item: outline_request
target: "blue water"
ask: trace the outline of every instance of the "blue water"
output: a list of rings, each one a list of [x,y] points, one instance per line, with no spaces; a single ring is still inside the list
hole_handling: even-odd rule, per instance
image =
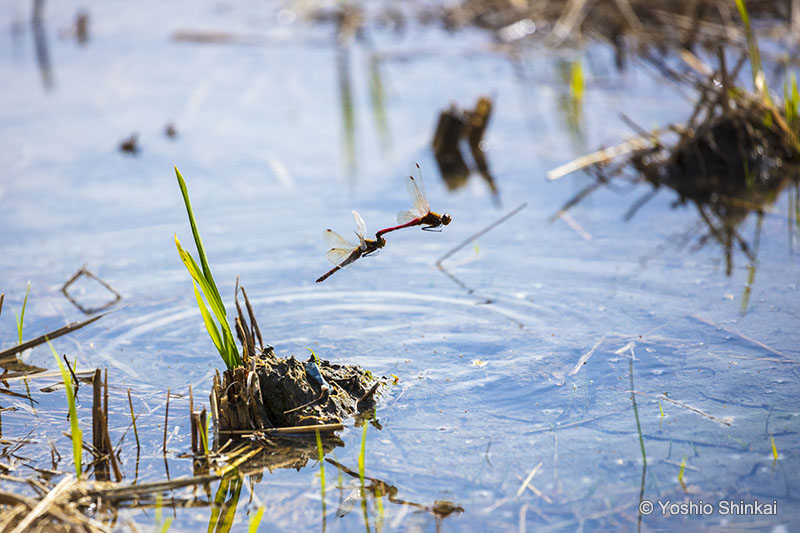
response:
[[[447,34],[437,28],[413,26],[403,35],[374,29],[367,40],[336,50],[332,27],[298,18],[288,25],[279,22],[279,9],[211,3],[137,6],[117,1],[90,6],[90,41],[82,47],[66,34],[80,5],[68,2],[46,4],[44,26],[54,85],[46,89],[36,56],[27,3],[13,2],[2,13],[0,59],[0,274],[0,292],[7,294],[0,322],[0,349],[13,345],[26,282],[33,284],[24,320],[27,339],[84,317],[60,294],[60,287],[83,263],[122,294],[124,307],[54,344],[81,368],[109,368],[112,441],[117,442],[130,423],[125,391],[130,387],[142,442],[138,482],[164,480],[163,421],[167,389],[178,395],[170,400],[169,476],[191,475],[191,461],[177,456],[189,450],[188,387],[206,404],[212,373],[222,364],[204,330],[173,235],[190,247],[191,236],[172,166],[184,174],[216,280],[229,305],[237,274],[249,293],[265,339],[283,356],[314,350],[320,357],[400,377],[377,406],[383,430],[368,430],[366,473],[398,488],[397,498],[429,506],[446,499],[464,509],[441,521],[442,531],[637,529],[643,463],[631,395],[629,343],[633,342],[635,391],[647,458],[644,500],[777,502],[778,516],[662,516],[659,510],[643,518],[644,527],[790,526],[800,507],[798,492],[798,254],[786,190],[763,219],[750,301],[743,307],[749,260],[736,251],[730,277],[719,245],[697,247],[698,215],[692,207],[673,208],[674,195],[663,190],[628,223],[622,216],[647,187],[628,184],[598,190],[569,212],[584,232],[547,218],[592,179],[580,173],[547,183],[547,170],[631,134],[620,112],[647,129],[685,119],[692,107],[691,93],[677,89],[640,61],[616,72],[612,53],[599,44],[575,51],[523,46],[514,62],[481,31]],[[447,191],[428,147],[439,111],[454,103],[467,108],[485,93],[496,103],[485,140],[502,205],[495,207],[485,183],[475,174],[462,189]],[[411,160],[421,163],[432,207],[454,217],[441,234],[410,229],[390,234],[387,248],[318,285],[313,280],[329,269],[321,236],[326,227],[351,236],[353,208],[361,212],[371,232],[393,224],[396,212],[410,207],[402,179]],[[299,470],[275,470],[242,489],[233,529],[246,530],[250,513],[266,504],[262,530],[321,529],[323,521],[317,465]],[[35,436],[14,461],[15,475],[31,475],[23,463],[51,469],[49,438],[63,455],[58,470],[72,469],[63,392],[41,393],[46,378],[30,382],[36,413],[22,398],[1,397],[3,439]],[[372,497],[367,505],[369,528],[434,531],[435,516],[382,498],[382,518]],[[337,518],[336,507],[358,483],[346,476],[339,490],[334,467],[327,465],[327,531],[351,531],[366,527],[360,506]],[[568,89],[560,74],[564,64],[578,60],[583,64],[586,87],[577,131],[562,110]],[[524,201],[527,208],[443,262],[470,293],[437,270],[435,260]],[[172,39],[177,30],[226,32],[252,43],[203,44]],[[176,510],[172,531],[192,531],[209,523],[208,506]],[[335,452],[337,460],[355,471],[362,431],[349,427],[340,434],[346,445]],[[117,528],[152,526],[154,509],[121,509]],[[126,482],[134,480],[136,448],[129,432],[120,451]],[[45,346],[24,354],[23,361],[53,369],[52,355]],[[342,94],[343,80],[350,80],[353,131],[349,145]],[[375,104],[370,89],[373,58],[384,90],[383,104]],[[135,131],[141,137],[138,155],[122,154],[117,145]],[[81,426],[90,433],[90,391],[80,391]],[[749,241],[757,230],[752,216],[738,230]],[[166,124],[175,123],[177,139],[164,136]],[[686,492],[677,479],[684,456]],[[682,235],[692,231],[688,247],[679,244]],[[83,296],[103,300],[96,287]],[[527,489],[522,481],[540,464]],[[773,463],[771,435],[780,458]],[[575,365],[596,345],[585,365]]]

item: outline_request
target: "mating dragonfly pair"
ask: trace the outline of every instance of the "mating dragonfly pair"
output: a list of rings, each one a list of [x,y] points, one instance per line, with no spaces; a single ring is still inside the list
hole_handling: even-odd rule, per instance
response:
[[[375,239],[367,239],[366,226],[363,219],[356,210],[351,211],[357,225],[356,233],[360,242],[356,245],[350,242],[331,229],[325,230],[323,237],[326,243],[331,246],[325,257],[336,266],[315,281],[322,282],[339,270],[351,264],[360,258],[374,254],[386,245],[386,239],[382,236],[387,233],[408,227],[421,226],[424,231],[440,231],[441,226],[448,225],[452,220],[449,214],[439,214],[431,211],[425,192],[420,168],[417,163],[412,163],[412,172],[405,181],[413,206],[410,210],[400,212],[397,217],[398,225],[380,230],[375,235]]]

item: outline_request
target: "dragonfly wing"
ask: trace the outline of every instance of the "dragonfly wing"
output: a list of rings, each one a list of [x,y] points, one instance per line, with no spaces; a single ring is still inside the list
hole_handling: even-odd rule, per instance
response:
[[[366,237],[367,232],[365,223],[363,219],[357,211],[353,210],[352,213],[357,226],[357,234],[362,238]]]
[[[365,240],[367,232],[365,223],[363,219],[357,211],[353,210],[352,212],[357,228],[356,234],[359,239],[359,245],[362,250],[366,249],[366,245]]]
[[[354,248],[332,248],[326,253],[326,257],[333,265],[340,266],[350,257],[354,250]]]
[[[324,240],[331,249],[325,254],[329,261],[336,265],[338,265],[348,258],[351,253],[357,248],[357,246],[343,238],[333,230],[327,229],[323,235]]]
[[[398,212],[397,218],[398,224],[405,224],[421,217],[422,215],[418,214],[415,210],[410,210],[406,211]]]
[[[411,175],[409,175],[406,180],[406,184],[408,192],[412,200],[413,208],[418,214],[418,218],[425,215],[431,210],[424,190],[424,186],[421,181],[421,175],[417,178]]]
[[[355,249],[356,245],[347,240],[340,235],[334,231],[330,229],[326,229],[323,233],[323,239],[327,245],[333,248],[344,248]]]

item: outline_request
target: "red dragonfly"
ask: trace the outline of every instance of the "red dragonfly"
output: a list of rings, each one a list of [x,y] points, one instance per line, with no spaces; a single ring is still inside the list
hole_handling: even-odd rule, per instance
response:
[[[441,226],[446,226],[453,220],[449,214],[439,214],[431,211],[429,203],[426,196],[420,167],[418,163],[413,163],[411,170],[414,175],[408,174],[406,181],[406,186],[413,203],[413,207],[409,210],[398,213],[397,220],[399,225],[381,230],[376,233],[376,238],[380,239],[383,234],[404,228],[419,225],[424,227],[420,228],[427,231],[441,231]]]
[[[322,282],[339,270],[353,263],[359,258],[373,254],[386,245],[386,240],[382,237],[376,234],[376,239],[366,239],[366,226],[362,218],[357,211],[353,210],[352,212],[357,228],[355,232],[359,239],[358,245],[349,242],[331,229],[326,229],[323,235],[325,242],[332,247],[326,254],[327,259],[336,266],[332,269],[320,277],[315,281],[318,283]]]

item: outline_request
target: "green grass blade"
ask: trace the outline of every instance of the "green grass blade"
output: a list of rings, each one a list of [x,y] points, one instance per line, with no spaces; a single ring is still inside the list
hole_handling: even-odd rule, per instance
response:
[[[222,338],[213,320],[197,287],[197,285],[193,280],[193,287],[195,296],[206,328],[214,344],[222,355],[224,348]]]
[[[49,339],[47,339],[48,344],[59,367],[65,387],[68,402],[74,462],[76,471],[76,477],[80,478],[82,473],[82,433],[78,424],[77,413],[71,377]]]
[[[189,219],[192,232],[195,242],[200,260],[203,270],[204,276],[214,290],[214,296],[221,301],[221,298],[214,282],[201,239],[198,231],[188,195],[188,191],[184,180],[179,170],[175,167],[176,176],[180,187]]]
[[[760,55],[756,39],[751,27],[749,16],[743,0],[735,0],[736,6],[738,10],[745,27],[745,33],[748,47],[754,86],[763,96],[768,103],[772,103],[771,102],[765,76],[760,61]]]
[[[215,336],[208,327],[208,318],[204,312],[203,318],[210,335],[224,362],[229,369],[241,364],[241,360],[229,324],[228,326],[224,305],[213,284],[206,279],[201,272],[200,268],[192,257],[181,245],[179,240],[175,234],[175,242],[180,257],[195,283],[199,286],[220,326],[222,333]]]
[[[17,326],[18,332],[19,344],[22,344],[23,340],[23,335],[24,317],[28,298],[31,285],[30,280],[27,284],[26,294],[25,295],[20,315],[17,320]]]

